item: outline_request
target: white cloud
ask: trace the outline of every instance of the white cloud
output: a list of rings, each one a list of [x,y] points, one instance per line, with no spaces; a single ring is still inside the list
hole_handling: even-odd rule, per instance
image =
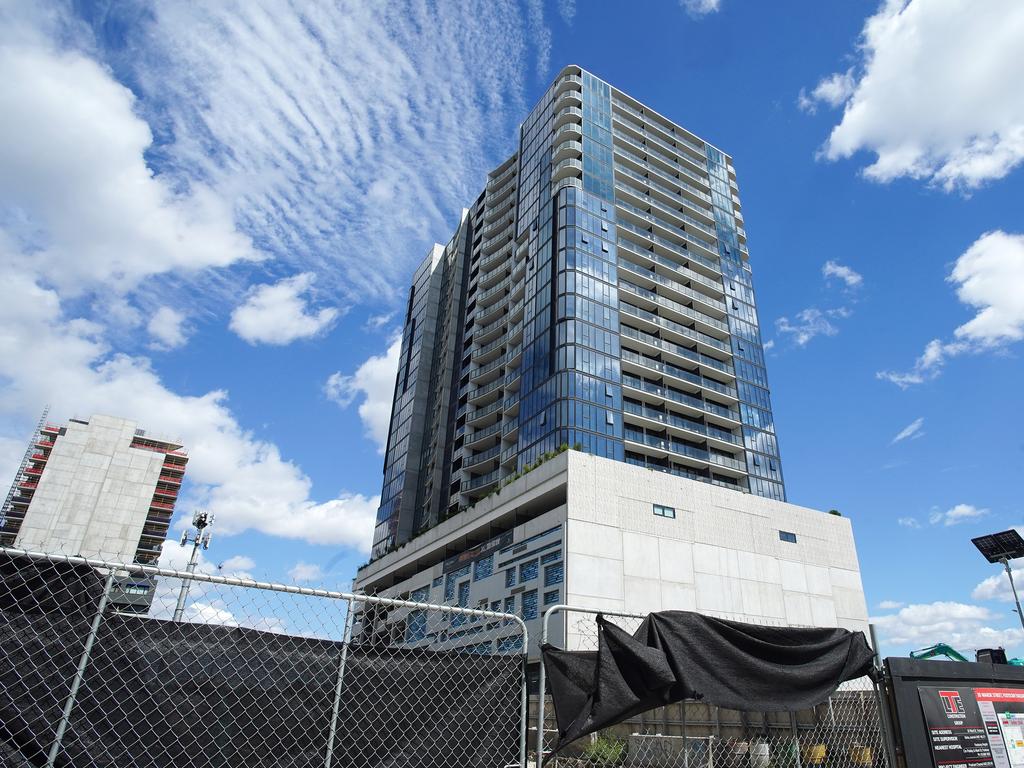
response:
[[[278,281],[274,284],[259,285],[251,289],[244,303],[231,313],[230,328],[243,339],[251,344],[262,343],[276,345],[285,345],[299,339],[311,338],[328,330],[339,316],[339,309],[332,307],[317,309],[310,307],[307,296],[311,291],[316,278],[312,273],[304,273]]]
[[[401,347],[401,337],[395,337],[384,354],[370,357],[359,366],[354,374],[344,375],[337,371],[329,377],[324,386],[325,395],[344,408],[360,397],[358,412],[367,435],[377,446],[382,455],[386,448]]]
[[[794,322],[785,316],[777,319],[776,324],[777,333],[791,336],[797,345],[804,346],[818,335],[833,336],[838,333],[838,328],[830,321],[829,316],[836,310],[827,310],[823,312],[816,308],[807,308],[796,314]]]
[[[844,73],[835,73],[820,80],[817,86],[808,94],[802,88],[798,97],[798,107],[802,110],[811,114],[816,112],[817,104],[823,102],[832,107],[837,107],[844,103],[853,92],[855,81],[851,70]]]
[[[5,268],[33,272],[68,296],[98,288],[119,292],[132,289],[145,277],[170,271],[189,272],[260,258],[248,239],[235,230],[231,207],[198,180],[185,193],[147,167],[144,154],[153,142],[148,124],[136,115],[134,94],[114,80],[97,63],[74,52],[56,52],[46,48],[6,45],[0,49],[0,111],[5,117],[0,123],[0,206],[6,210],[1,226],[12,244],[3,255]]]
[[[1003,602],[1013,602],[1014,598],[1008,578],[1004,569],[1000,568],[997,574],[989,577],[978,583],[972,592],[972,600],[993,600]],[[1010,560],[1010,565],[1016,575],[1014,580],[1019,592],[1024,584],[1021,579],[1021,570],[1024,566],[1024,559]]]
[[[255,437],[238,423],[227,406],[227,392],[215,390],[199,396],[181,396],[167,389],[146,359],[113,352],[98,325],[82,319],[65,316],[57,292],[42,288],[27,276],[12,272],[0,285],[0,372],[7,384],[0,393],[0,413],[7,421],[3,425],[7,434],[25,432],[24,414],[36,413],[44,402],[59,404],[63,414],[111,413],[137,419],[144,429],[181,436],[191,456],[187,475],[195,484],[186,505],[207,507],[217,514],[217,530],[229,534],[251,529],[288,538],[367,549],[371,537],[378,499],[345,492],[321,504],[310,499],[311,481],[295,464],[283,458],[274,444]]]
[[[188,330],[183,326],[186,318],[184,314],[170,307],[165,306],[159,308],[152,316],[147,326],[148,331],[153,340],[151,345],[154,349],[169,350],[183,346],[188,340]]]
[[[913,517],[907,516],[901,517],[896,520],[900,526],[911,528],[920,528],[921,525],[917,519]]]
[[[720,10],[721,0],[680,0],[680,6],[692,16],[697,17],[703,16]]]
[[[889,644],[912,648],[928,646],[940,641],[945,642],[965,654],[982,647],[998,647],[1013,648],[1019,646],[1024,640],[1024,631],[1018,628],[999,628],[991,626],[999,618],[986,608],[962,603],[941,601],[927,604],[912,604],[901,608],[896,613],[871,617],[871,621],[876,627],[881,638]]]
[[[899,432],[892,440],[890,444],[895,444],[904,440],[911,439],[916,439],[926,434],[921,431],[923,426],[924,421],[924,417],[919,417],[912,422]]]
[[[775,344],[775,340],[768,340],[763,343],[763,350],[766,352],[774,348]]]
[[[1024,159],[1024,63],[1019,44],[1024,37],[1024,5],[1017,0],[989,0],[983,4],[966,0],[886,0],[875,15],[867,19],[862,32],[856,74],[847,73],[824,79],[807,102],[824,102],[843,107],[842,119],[832,130],[822,153],[829,159],[847,158],[862,150],[875,153],[875,161],[864,170],[866,177],[883,182],[904,176],[926,180],[950,190],[959,187],[969,189],[1006,175]]]
[[[905,603],[897,601],[889,600],[882,600],[878,605],[879,610],[894,610],[902,608],[905,604]]]
[[[839,264],[833,260],[829,260],[823,265],[822,272],[823,276],[827,279],[833,277],[837,278],[844,282],[848,288],[854,288],[859,287],[862,283],[863,279],[861,275],[849,267]]]
[[[928,343],[910,371],[879,371],[876,378],[889,381],[904,389],[937,377],[950,358],[967,353],[976,353],[1000,348],[1024,338],[1024,235],[1010,234],[997,230],[982,235],[960,256],[947,280],[957,286],[957,294],[961,302],[977,310],[974,317],[954,330],[952,340],[934,339]]]
[[[988,514],[990,510],[978,508],[972,505],[960,503],[945,511],[934,511],[929,517],[929,522],[934,525],[941,524],[947,527],[970,521]]]
[[[288,574],[292,581],[298,583],[320,581],[323,577],[323,572],[320,566],[316,564],[312,564],[300,561],[289,570]]]
[[[273,0],[252,0],[205,3],[156,0],[145,17],[129,30],[119,64],[132,74],[142,96],[142,107],[175,138],[165,149],[166,173],[186,183],[200,178],[234,207],[240,225],[279,261],[277,274],[312,272],[336,305],[392,298],[403,289],[410,268],[437,237],[453,228],[460,210],[480,192],[489,171],[512,152],[524,110],[524,62],[533,55],[546,70],[551,38],[541,10],[527,14],[518,0],[369,3],[350,0],[321,4],[281,4]]]

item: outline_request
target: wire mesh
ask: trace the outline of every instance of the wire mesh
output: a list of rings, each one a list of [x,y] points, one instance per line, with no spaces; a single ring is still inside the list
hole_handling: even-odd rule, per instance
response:
[[[845,682],[833,696],[813,709],[799,712],[749,712],[725,709],[699,701],[686,701],[654,709],[573,743],[546,764],[555,768],[679,768],[889,768],[878,696],[871,680],[867,677]],[[597,651],[598,637],[595,611],[556,606],[545,619],[554,633],[546,640],[573,650]],[[557,742],[557,727],[550,695],[545,691],[543,713],[543,740],[533,753],[548,754]],[[604,617],[633,634],[645,616],[608,613]]]
[[[215,766],[436,767],[521,765],[524,737],[526,627],[517,616],[252,581],[247,579],[0,549],[0,766]],[[188,589],[180,621],[172,619],[183,585]]]

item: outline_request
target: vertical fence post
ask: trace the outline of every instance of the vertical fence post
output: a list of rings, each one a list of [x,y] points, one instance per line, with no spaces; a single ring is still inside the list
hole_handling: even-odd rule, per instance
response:
[[[527,626],[523,623],[522,628],[523,638],[522,671],[520,733],[520,768],[527,768],[527,753],[528,709],[528,678],[527,674],[528,666],[529,640]],[[543,659],[539,664],[541,676],[543,672]],[[536,764],[538,768],[540,764],[539,759]]]
[[[535,761],[537,768],[543,763],[544,745],[545,696],[546,679],[544,662],[542,658],[539,666],[538,685],[536,755]],[[548,621],[553,612],[561,610],[562,606],[553,606],[543,613],[539,648],[546,644],[548,632]]]
[[[339,714],[344,681],[344,676],[354,619],[354,600],[350,597],[347,601],[347,612],[343,637],[343,642],[337,677],[325,759],[325,768],[331,768]]]
[[[49,751],[46,764],[47,768],[54,768],[63,740],[89,660],[92,648],[96,638],[109,597],[113,582],[114,574],[113,570],[109,570],[99,602],[77,667],[76,674],[71,686],[68,698],[65,703],[61,719],[57,728],[54,741]]]

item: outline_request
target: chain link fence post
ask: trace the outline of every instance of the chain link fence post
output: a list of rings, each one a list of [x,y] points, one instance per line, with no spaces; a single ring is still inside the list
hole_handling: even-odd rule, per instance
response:
[[[325,761],[325,768],[331,768],[339,713],[344,682],[345,669],[349,646],[351,642],[354,613],[354,601],[350,597],[347,601],[347,611],[336,684]]]
[[[46,764],[47,768],[54,768],[63,740],[85,673],[96,637],[108,602],[114,579],[114,570],[109,570],[104,583],[104,588],[85,643],[68,696],[64,706],[61,719],[56,730],[55,738],[49,751]]]

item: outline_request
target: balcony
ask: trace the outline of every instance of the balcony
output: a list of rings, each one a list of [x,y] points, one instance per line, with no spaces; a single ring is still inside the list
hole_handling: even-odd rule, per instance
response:
[[[574,106],[570,106],[562,109],[554,115],[553,125],[556,129],[562,125],[572,122],[581,123],[583,117],[582,110]]]
[[[553,183],[569,177],[575,178],[581,176],[583,171],[583,164],[581,160],[570,158],[557,163],[553,168],[551,179]]]
[[[702,144],[689,139],[674,130],[660,124],[665,118],[647,114],[627,104],[620,99],[612,97],[613,106],[637,117],[668,135],[677,143],[689,148],[701,158],[706,158],[706,148]]]
[[[500,443],[482,452],[473,455],[467,458],[464,463],[464,468],[476,467],[496,461],[499,457],[501,452],[501,446]]]
[[[710,241],[698,236],[682,227],[670,222],[653,210],[648,210],[631,204],[620,198],[616,198],[615,202],[617,207],[642,220],[659,227],[673,238],[677,238],[687,245],[670,240],[674,246],[685,248],[688,252],[694,252],[687,246],[694,245],[704,249],[712,255],[708,257],[697,254],[711,269],[721,270],[717,260],[718,254],[717,243]]]
[[[514,157],[508,160],[508,166],[487,182],[485,189],[488,193],[499,188],[515,174],[518,163]]]
[[[696,473],[676,465],[666,466],[652,462],[645,456],[638,457],[627,454],[625,461],[632,465],[697,481],[749,494],[749,489],[742,485],[742,478],[738,478],[733,482],[727,482]]]
[[[725,468],[730,471],[738,473],[742,476],[746,474],[746,467],[745,463],[717,453],[692,446],[668,436],[664,436],[648,434],[643,430],[627,426],[624,431],[624,439],[629,442],[660,452],[670,453],[676,456]]]
[[[659,423],[666,426],[698,435],[704,439],[712,439],[727,443],[731,446],[742,447],[742,439],[738,436],[731,433],[672,413],[672,412],[626,401],[622,404],[624,413]]]
[[[174,508],[174,503],[160,502],[154,500],[150,502],[150,508],[173,510]]]
[[[620,278],[618,287],[644,300],[658,310],[662,308],[686,320],[691,320],[723,334],[728,338],[729,329],[727,323],[660,294],[654,290]],[[724,352],[729,350],[728,343],[722,342],[724,346],[720,347]],[[706,333],[709,339],[719,339]],[[651,309],[650,305],[646,308]]]
[[[699,265],[713,274],[704,276],[721,286],[721,267],[717,260],[710,259],[686,247],[680,245],[657,234],[651,229],[645,228],[621,218],[617,222],[617,226],[621,232],[630,233],[637,238],[641,238],[670,253],[675,256],[686,260],[691,268]],[[621,207],[621,203],[617,203],[617,207]]]
[[[464,485],[466,491],[481,490],[497,483],[500,478],[500,469],[496,469],[486,474],[475,477],[471,477]]]
[[[619,156],[624,162],[628,162],[656,175],[658,179],[669,184],[673,194],[680,195],[685,193],[692,196],[698,204],[704,203],[710,212],[712,201],[710,194],[704,190],[679,177],[673,175],[659,167],[653,165],[645,160],[640,156],[627,149],[620,144],[613,145],[613,152]]]
[[[659,338],[626,325],[621,325],[620,332],[622,337],[638,342],[637,346],[647,345],[665,354],[674,356],[683,360],[700,363],[700,353],[690,349]],[[734,386],[720,382],[703,375],[680,368],[674,375],[702,388],[710,389],[733,400],[738,400],[738,393]]]
[[[555,146],[552,156],[552,160],[557,163],[565,159],[582,157],[583,147],[582,142],[575,140],[566,140]]]
[[[717,232],[713,227],[685,212],[683,208],[700,213],[701,211],[683,198],[673,195],[673,202],[682,204],[677,208],[652,196],[649,189],[641,189],[636,186],[639,182],[625,174],[626,181],[616,181],[614,185],[617,191],[630,196],[627,202],[637,201],[641,207],[648,206],[657,209],[663,216],[667,216],[674,226],[683,229],[687,226],[717,240]]]
[[[721,303],[721,311],[725,312],[725,302],[718,297],[724,297],[724,286],[721,280],[714,279],[693,270],[677,261],[666,257],[652,250],[644,248],[630,239],[618,237],[616,242],[620,251],[624,251],[658,265],[665,267],[682,280],[692,282],[714,291],[714,295],[701,294],[705,303],[712,302],[711,305],[718,310]]]
[[[698,352],[701,345],[710,349],[732,355],[727,343],[677,322],[627,302],[620,296],[620,311],[645,322],[657,330],[661,329],[698,344]],[[625,288],[625,293],[630,293],[629,289],[624,286],[620,285],[620,289]]]
[[[623,115],[613,113],[613,121],[619,124],[619,128],[613,127],[613,135],[622,138],[628,137],[628,130],[641,137],[644,143],[633,140],[646,154],[656,158],[676,171],[681,172],[711,190],[710,186],[706,162],[694,158],[669,142],[662,139],[643,126]],[[689,166],[698,169],[693,171]]]
[[[659,273],[654,270],[637,264],[627,259],[621,257],[617,260],[619,268],[628,272],[635,276],[667,289],[681,297],[701,304],[716,311],[720,312],[724,315],[726,308],[723,302],[691,288],[678,281]],[[725,330],[729,330],[727,324]]]
[[[671,388],[650,383],[636,376],[630,378],[631,383],[626,383],[631,374],[623,373],[623,386],[629,386],[694,409],[701,412],[710,414],[740,424],[740,415],[738,410],[717,404]],[[657,361],[627,350],[622,350],[622,361],[682,381],[689,381],[685,376],[679,376],[678,373],[690,373],[673,365]]]
[[[683,194],[685,183],[673,178],[671,185],[663,184],[649,175],[636,171],[624,164],[617,164],[615,171],[616,179],[629,179],[634,186],[641,185],[646,188],[637,192],[646,196],[653,190],[669,200],[671,205],[682,205],[695,214],[706,217],[710,222],[714,222],[713,213],[710,205],[705,207]]]

